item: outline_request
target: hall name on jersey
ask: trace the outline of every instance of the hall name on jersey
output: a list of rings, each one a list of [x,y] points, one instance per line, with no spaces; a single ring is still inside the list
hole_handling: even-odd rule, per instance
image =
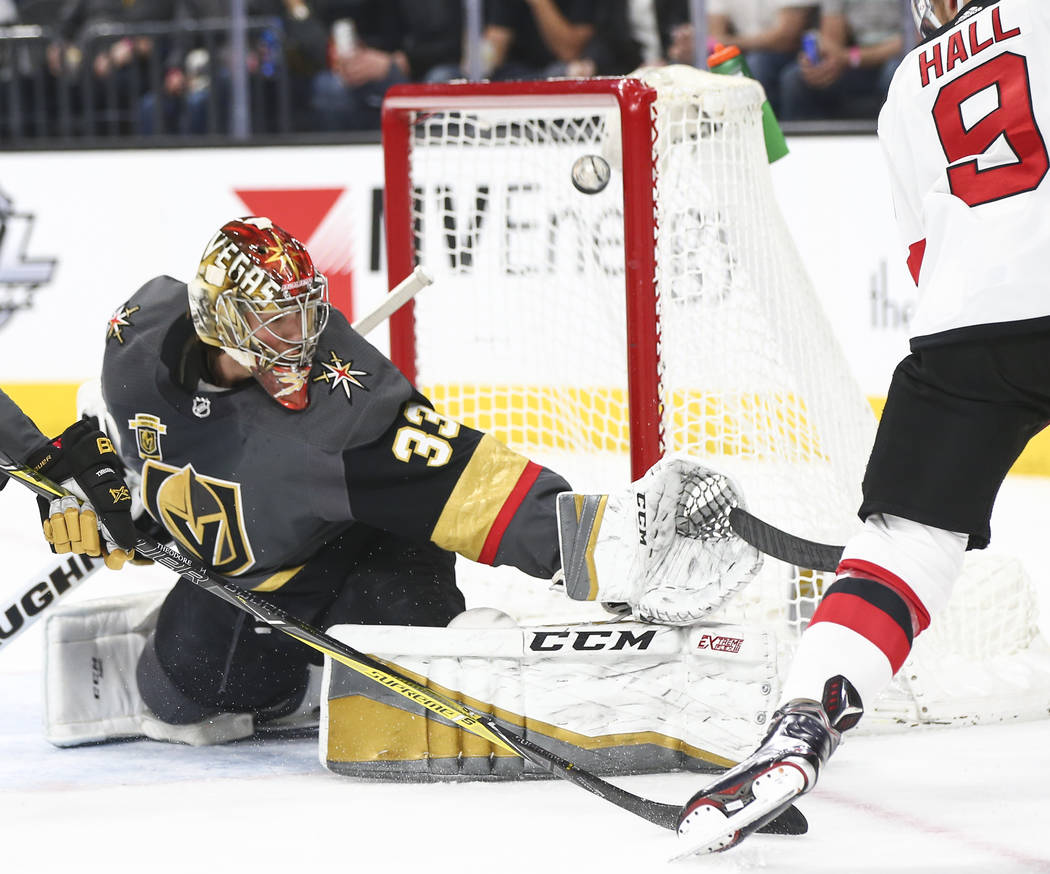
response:
[[[959,29],[951,33],[946,42],[942,41],[935,42],[919,54],[918,59],[922,87],[926,87],[932,82],[951,72],[957,65],[970,59],[991,47],[1021,34],[1020,26],[1008,30],[1003,27],[1000,8],[996,5],[991,14],[991,34],[980,34],[980,20],[971,20],[968,27]]]

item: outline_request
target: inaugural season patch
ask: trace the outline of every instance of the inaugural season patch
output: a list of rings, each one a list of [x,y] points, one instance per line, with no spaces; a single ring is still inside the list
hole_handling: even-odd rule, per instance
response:
[[[353,369],[353,360],[344,362],[334,350],[329,350],[329,361],[319,361],[322,371],[313,381],[323,381],[328,383],[330,395],[338,388],[342,388],[348,401],[353,402],[351,391],[352,385],[365,391],[370,391],[358,378],[372,375],[365,371]]]
[[[144,460],[159,460],[163,458],[160,437],[166,433],[166,427],[156,416],[145,413],[136,413],[135,418],[128,421],[128,427],[136,433],[137,448],[139,457]]]
[[[139,310],[140,306],[129,307],[125,304],[114,312],[109,319],[107,329],[106,340],[116,339],[120,345],[124,343],[123,328],[134,326],[129,317]]]
[[[181,545],[218,572],[227,575],[237,575],[249,569],[255,561],[243,520],[240,483],[199,475],[190,463],[179,469],[150,459],[144,466],[142,473],[142,494],[147,510]]]

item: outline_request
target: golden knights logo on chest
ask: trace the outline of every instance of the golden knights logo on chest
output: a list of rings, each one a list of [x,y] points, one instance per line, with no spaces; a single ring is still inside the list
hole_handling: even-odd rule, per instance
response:
[[[235,575],[245,572],[255,563],[254,555],[244,526],[240,484],[197,474],[191,463],[179,468],[151,459],[144,465],[142,473],[142,494],[147,510],[181,545],[216,571],[225,575]]]

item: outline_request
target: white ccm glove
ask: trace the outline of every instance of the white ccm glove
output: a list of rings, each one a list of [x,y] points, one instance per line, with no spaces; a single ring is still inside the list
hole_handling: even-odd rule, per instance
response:
[[[701,620],[759,572],[763,555],[734,534],[728,521],[731,507],[745,504],[730,478],[685,456],[670,456],[661,460],[625,491],[614,495],[559,494],[557,501],[560,543],[566,592],[573,599],[629,604],[636,619],[674,625],[687,625]]]

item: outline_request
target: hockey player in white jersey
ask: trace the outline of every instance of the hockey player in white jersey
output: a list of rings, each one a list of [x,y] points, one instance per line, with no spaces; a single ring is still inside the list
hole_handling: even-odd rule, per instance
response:
[[[944,607],[961,568],[965,550],[988,545],[993,502],[1007,472],[1031,438],[1050,421],[1050,305],[1045,268],[1050,252],[1048,153],[1044,132],[1050,131],[1050,7],[1042,0],[911,0],[922,40],[898,68],[879,120],[879,135],[888,165],[895,210],[908,264],[920,292],[912,328],[911,353],[896,367],[863,483],[862,528],[846,545],[837,574],[804,633],[767,736],[755,753],[695,795],[683,808],[678,829],[688,854],[720,851],[736,845],[812,786],[846,730],[854,725],[907,659],[914,637],[926,629]]]

